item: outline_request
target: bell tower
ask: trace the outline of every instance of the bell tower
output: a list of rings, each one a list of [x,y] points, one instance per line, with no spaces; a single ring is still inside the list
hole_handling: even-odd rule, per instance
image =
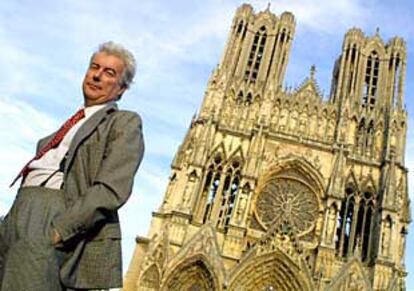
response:
[[[206,95],[200,114],[201,118],[209,115],[214,107],[214,112],[223,106],[224,97],[231,98],[242,104],[252,104],[254,98],[264,98],[264,92],[270,90],[276,91],[281,89],[285,73],[295,29],[295,23],[294,16],[288,12],[284,12],[279,18],[268,9],[256,14],[250,5],[243,4],[236,12],[223,56],[220,63],[213,73],[206,92],[214,96]],[[219,90],[219,94],[213,95],[213,91]]]
[[[340,55],[335,63],[330,96],[323,96],[317,83],[315,66],[311,67],[309,75],[296,89],[282,89],[295,29],[295,18],[289,11],[276,16],[268,9],[256,13],[250,5],[244,4],[236,10],[222,59],[210,77],[199,114],[193,117],[186,135],[173,160],[168,184],[162,204],[154,214],[148,237],[137,237],[137,245],[124,284],[124,290],[310,290],[404,290],[406,273],[404,264],[406,237],[411,219],[407,183],[407,169],[404,164],[407,114],[404,108],[403,92],[406,61],[406,44],[401,38],[396,37],[385,43],[378,32],[368,37],[359,29],[353,28],[346,33]]]

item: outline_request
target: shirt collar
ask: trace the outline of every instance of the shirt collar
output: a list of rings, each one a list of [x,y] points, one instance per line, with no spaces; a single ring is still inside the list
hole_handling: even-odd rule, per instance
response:
[[[115,101],[111,101],[106,103],[94,105],[86,107],[84,107],[85,117],[88,118],[101,109],[102,109],[107,106],[111,106],[111,105],[115,104]]]

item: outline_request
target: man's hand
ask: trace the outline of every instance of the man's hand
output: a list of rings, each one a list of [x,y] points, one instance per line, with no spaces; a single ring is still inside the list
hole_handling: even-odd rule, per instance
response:
[[[61,236],[56,229],[52,229],[52,244],[55,246],[61,243],[62,239]]]

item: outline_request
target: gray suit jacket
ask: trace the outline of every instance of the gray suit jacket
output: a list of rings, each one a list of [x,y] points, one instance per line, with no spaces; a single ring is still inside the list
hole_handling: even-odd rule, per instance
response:
[[[61,280],[66,287],[75,288],[103,288],[118,287],[122,285],[121,244],[120,246],[121,233],[117,210],[125,203],[132,191],[134,176],[143,157],[144,147],[141,120],[138,114],[128,111],[119,111],[114,103],[100,110],[84,123],[75,135],[70,146],[64,168],[64,183],[63,188],[65,193],[66,211],[53,221],[53,226],[63,238],[63,249],[69,254],[61,269]],[[39,141],[38,150],[50,140],[50,136]]]

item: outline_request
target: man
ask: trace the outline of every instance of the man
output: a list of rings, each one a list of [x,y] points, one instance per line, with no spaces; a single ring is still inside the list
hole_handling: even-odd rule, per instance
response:
[[[22,177],[22,182],[12,208],[0,226],[0,291],[26,291],[97,290],[120,287],[122,283],[120,234],[120,227],[117,211],[127,200],[132,190],[133,178],[142,159],[144,148],[142,134],[141,119],[136,113],[118,110],[115,103],[129,87],[135,74],[135,60],[131,53],[119,45],[112,42],[108,42],[101,45],[91,58],[83,83],[84,107],[73,116],[55,133],[39,141],[35,157],[22,169],[17,178]]]

